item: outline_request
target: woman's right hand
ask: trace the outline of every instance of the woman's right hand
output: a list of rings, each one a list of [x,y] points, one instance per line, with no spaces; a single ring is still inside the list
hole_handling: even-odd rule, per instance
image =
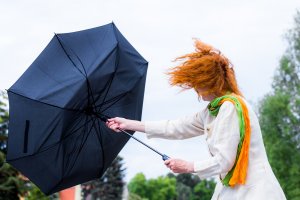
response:
[[[143,122],[119,117],[114,117],[116,118],[112,118],[108,119],[106,123],[107,127],[115,131],[116,132],[120,132],[120,129],[125,130],[130,130],[134,131],[145,132],[145,126]]]
[[[116,117],[114,118],[112,118],[108,119],[106,123],[107,127],[115,131],[116,132],[120,132],[120,129],[127,130],[128,130],[128,125],[130,120],[124,118]]]

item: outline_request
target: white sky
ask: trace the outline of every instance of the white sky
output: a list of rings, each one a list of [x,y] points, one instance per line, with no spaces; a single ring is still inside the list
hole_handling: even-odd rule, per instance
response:
[[[240,0],[215,0],[209,1],[197,0],[166,0],[162,1],[156,0],[147,1],[131,0],[92,0],[88,1],[68,0],[60,1],[56,0],[48,1],[35,0],[17,1],[8,1],[0,0],[0,89],[8,89],[26,69],[51,39],[54,33],[69,32],[99,26],[113,21],[122,33],[149,63],[143,113],[143,120],[171,119],[196,112],[206,105],[203,103],[199,103],[196,96],[192,91],[179,93],[179,88],[172,88],[168,85],[167,77],[164,73],[168,67],[176,65],[171,61],[176,57],[194,50],[192,38],[198,38],[220,49],[234,64],[239,84],[245,96],[250,102],[255,103],[260,99],[271,89],[271,81],[279,60],[286,47],[286,43],[283,39],[283,35],[293,24],[293,17],[300,6],[300,0],[254,0],[250,1]],[[137,172],[142,172],[149,178],[168,173],[159,156],[132,140],[122,150],[121,155],[124,159],[127,170],[126,181],[130,180]],[[169,156],[183,158],[187,160],[204,159],[208,155],[203,137],[180,141],[170,141],[158,139],[147,140],[144,135],[137,133],[138,137]]]

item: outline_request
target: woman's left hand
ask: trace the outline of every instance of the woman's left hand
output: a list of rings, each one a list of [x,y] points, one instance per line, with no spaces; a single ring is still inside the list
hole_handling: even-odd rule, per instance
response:
[[[164,162],[167,167],[171,169],[174,173],[193,173],[194,171],[194,163],[192,162],[184,161],[186,160],[176,159],[170,158]]]

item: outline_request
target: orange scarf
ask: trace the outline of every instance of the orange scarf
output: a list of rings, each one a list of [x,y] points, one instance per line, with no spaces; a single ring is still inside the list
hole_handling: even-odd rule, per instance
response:
[[[245,184],[247,173],[248,165],[248,161],[250,141],[251,130],[248,109],[245,103],[242,98],[236,95],[232,94],[231,95],[227,95],[217,98],[210,102],[208,106],[209,111],[211,115],[216,117],[222,104],[226,101],[232,102],[237,110],[238,117],[239,121],[240,131],[240,141],[238,145],[237,153],[236,158],[234,165],[231,170],[230,170],[222,181],[224,185],[233,187],[237,184]]]

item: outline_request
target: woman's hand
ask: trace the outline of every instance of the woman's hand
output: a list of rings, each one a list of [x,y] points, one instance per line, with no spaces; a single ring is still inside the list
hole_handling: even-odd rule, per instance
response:
[[[139,121],[126,119],[124,118],[119,117],[115,117],[115,118],[108,119],[108,120],[106,123],[107,127],[115,131],[116,132],[120,132],[120,129],[125,130],[130,130],[134,131],[145,132],[145,128],[144,123]]]
[[[130,120],[124,118],[116,117],[114,118],[108,119],[106,123],[107,127],[115,131],[116,132],[120,132],[120,130],[118,129],[128,130],[128,125]]]
[[[194,163],[179,159],[171,159],[173,158],[169,159],[164,162],[167,167],[171,169],[174,173],[193,173],[194,171]]]

